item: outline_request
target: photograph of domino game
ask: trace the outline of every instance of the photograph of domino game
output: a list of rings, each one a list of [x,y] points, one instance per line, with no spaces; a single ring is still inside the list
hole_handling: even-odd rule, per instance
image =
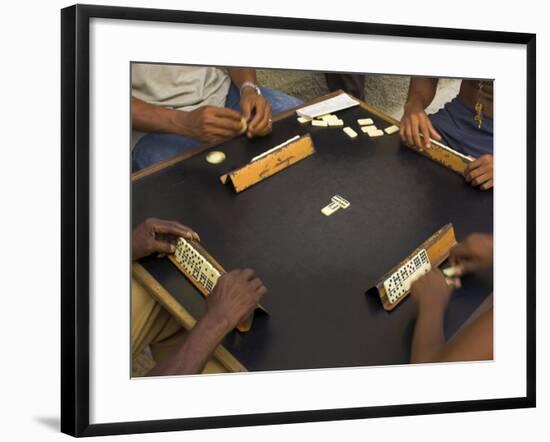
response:
[[[493,360],[493,80],[181,65],[133,63],[131,69],[131,153],[132,211],[131,374],[136,377],[279,370],[294,370],[487,360]]]

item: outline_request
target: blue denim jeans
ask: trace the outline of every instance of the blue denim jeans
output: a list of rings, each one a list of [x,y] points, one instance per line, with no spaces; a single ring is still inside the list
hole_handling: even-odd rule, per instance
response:
[[[474,120],[475,112],[462,103],[458,98],[454,98],[451,102],[447,103],[441,110],[429,116],[434,127],[442,137],[442,142],[448,146],[460,152],[477,158],[484,154],[493,154],[493,119],[489,118],[484,118],[481,128],[478,129],[476,121]]]
[[[149,133],[139,140],[133,150],[132,157],[133,171],[139,170],[180,154],[188,150],[198,146],[200,142],[190,137],[172,134],[158,133]],[[303,101],[278,91],[267,88],[261,87],[261,93],[270,104],[272,108],[272,114],[276,115],[289,109],[297,106],[303,103]],[[240,94],[238,88],[232,83],[226,98],[225,107],[241,112],[240,105]]]

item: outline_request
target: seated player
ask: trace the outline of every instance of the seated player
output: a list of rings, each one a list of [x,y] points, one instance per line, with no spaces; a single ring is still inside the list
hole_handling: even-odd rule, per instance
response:
[[[194,374],[202,372],[216,347],[228,332],[234,329],[247,315],[251,313],[267,291],[260,280],[251,269],[233,271],[225,274],[221,277],[206,302],[207,307],[206,312],[197,322],[191,331],[185,333],[180,325],[152,296],[145,287],[132,278],[132,370],[135,375],[138,368],[149,368],[148,375],[171,375]],[[168,221],[150,218],[132,232],[132,255],[133,260],[156,253],[166,254],[175,252],[175,247],[172,241],[179,236],[189,239],[198,239],[198,235],[189,228],[174,221]],[[145,349],[151,351],[153,358],[157,360],[156,366],[151,369],[150,359],[144,363]],[[205,371],[221,371],[212,360]]]
[[[493,358],[493,311],[492,307],[473,320],[449,342],[445,340],[443,324],[445,312],[453,289],[457,284],[458,280],[448,281],[440,270],[435,268],[414,283],[411,288],[411,294],[417,305],[417,318],[413,338],[411,353],[411,362],[415,363],[474,360],[487,360]],[[467,237],[465,241],[455,246],[451,251],[449,261],[459,276],[490,268],[493,262],[493,235],[477,233]]]
[[[219,142],[240,134],[242,129],[241,116],[248,122],[247,135],[250,138],[271,134],[271,116],[299,105],[302,101],[281,92],[257,86],[256,81],[256,71],[252,69],[230,69],[224,70],[213,67],[203,67],[145,64],[132,64],[132,101],[131,112],[133,129],[149,133],[138,141],[133,151],[133,169],[138,170],[174,156],[199,145]]]
[[[325,79],[330,92],[341,90],[361,100],[365,101],[365,75],[361,74],[353,74],[331,73],[325,73]]]
[[[438,78],[411,78],[408,95],[401,121],[400,135],[403,143],[421,150],[430,148],[430,137],[464,154],[476,158],[467,168],[464,175],[467,182],[484,190],[493,188],[493,81],[481,80],[462,80],[458,96],[444,106],[441,110],[428,116],[425,111],[435,96]]]

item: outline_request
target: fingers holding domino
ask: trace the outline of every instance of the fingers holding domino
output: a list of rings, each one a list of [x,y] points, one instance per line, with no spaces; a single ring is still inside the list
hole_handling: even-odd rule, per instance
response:
[[[461,287],[461,281],[460,276],[462,275],[462,271],[460,267],[449,267],[442,270],[443,276],[444,274],[446,284],[453,289],[457,289]]]

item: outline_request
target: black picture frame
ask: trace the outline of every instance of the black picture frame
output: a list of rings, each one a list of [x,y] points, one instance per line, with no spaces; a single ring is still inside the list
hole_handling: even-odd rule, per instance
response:
[[[536,34],[366,23],[199,12],[84,5],[76,5],[61,10],[61,220],[62,224],[61,265],[61,431],[74,436],[90,436],[291,423],[489,410],[534,407],[536,403],[536,179],[535,171],[536,149]],[[90,274],[89,270],[90,232],[89,108],[90,22],[91,18],[107,18],[114,19],[293,30],[304,30],[354,34],[504,43],[525,45],[527,52],[527,134],[527,268],[526,291],[527,295],[526,396],[500,399],[477,400],[339,409],[142,421],[90,424],[89,414],[90,308]]]

